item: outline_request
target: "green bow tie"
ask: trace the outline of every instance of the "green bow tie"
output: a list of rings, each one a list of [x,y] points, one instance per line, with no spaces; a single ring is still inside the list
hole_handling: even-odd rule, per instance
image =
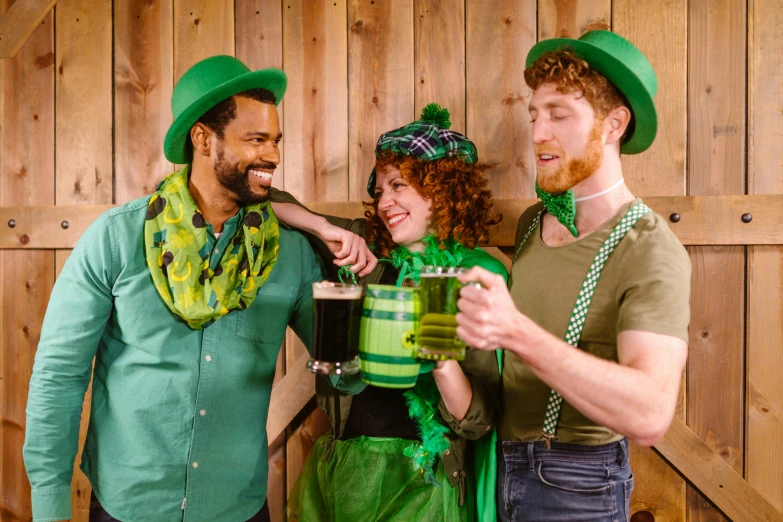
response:
[[[575,217],[576,211],[575,198],[572,190],[568,190],[560,194],[556,195],[551,194],[542,190],[536,181],[535,191],[537,195],[542,201],[547,211],[558,219],[558,221],[566,227],[571,232],[574,237],[578,237],[578,232],[575,226]]]

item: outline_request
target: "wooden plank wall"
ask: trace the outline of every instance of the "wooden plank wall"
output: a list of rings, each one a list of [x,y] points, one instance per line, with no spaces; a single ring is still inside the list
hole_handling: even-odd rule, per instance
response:
[[[693,270],[692,285],[691,355],[688,362],[688,394],[687,424],[738,472],[742,473],[744,457],[744,397],[738,391],[743,389],[744,378],[745,294],[745,247],[691,247],[690,251]],[[745,189],[745,131],[746,8],[743,0],[729,0],[715,3],[693,3],[689,5],[688,50],[688,127],[690,134],[688,145],[688,193],[692,195],[742,194]],[[688,519],[695,521],[716,521],[726,519],[689,486],[687,510]],[[698,50],[706,48],[713,50],[706,55]],[[698,400],[710,396],[711,402]]]
[[[778,510],[783,511],[783,448],[779,442],[783,440],[783,369],[783,270],[783,246],[754,247],[749,248],[747,267],[748,305],[746,310],[747,326],[746,378],[745,475],[750,484],[759,490]],[[748,128],[748,172],[747,189],[749,194],[783,193],[783,59],[783,0],[750,0],[748,6]]]
[[[650,152],[622,160],[630,189],[642,196],[781,194],[783,186],[783,0],[415,0],[112,0],[61,0],[12,60],[0,60],[0,205],[120,204],[148,193],[173,167],[162,154],[162,141],[171,119],[170,98],[174,83],[188,67],[203,57],[221,53],[236,55],[252,68],[283,67],[289,75],[289,91],[279,109],[285,140],[274,184],[308,201],[363,200],[377,135],[410,121],[432,100],[450,108],[454,130],[464,131],[478,144],[480,160],[491,164],[490,185],[497,198],[533,198],[534,169],[527,111],[529,92],[523,77],[525,55],[537,40],[559,36],[577,36],[589,28],[609,28],[631,39],[651,60],[659,76],[659,133]],[[678,416],[774,505],[783,512],[783,305],[783,246],[690,247],[693,266],[691,349]],[[0,251],[0,522],[30,520],[29,489],[21,458],[27,385],[48,295],[68,251]],[[633,466],[637,479],[632,505],[634,522],[726,519],[650,449],[633,448]],[[315,439],[326,429],[325,419],[311,404],[278,440],[270,442],[269,504],[275,521],[282,520],[286,498]],[[86,522],[90,489],[79,471],[74,480],[74,520]],[[278,379],[300,359],[305,349],[289,334],[278,361]],[[0,0],[0,14],[14,1]]]
[[[54,281],[55,251],[0,251],[0,392],[0,463],[0,521],[30,520],[31,502],[29,496],[29,487],[21,457],[25,423],[25,410],[28,384],[46,305]],[[55,124],[55,51],[54,15],[49,13],[14,58],[0,61],[0,178],[0,205],[53,205],[55,201],[55,160],[54,156]],[[5,13],[13,2],[0,0],[0,13]],[[29,147],[32,142],[41,147]]]

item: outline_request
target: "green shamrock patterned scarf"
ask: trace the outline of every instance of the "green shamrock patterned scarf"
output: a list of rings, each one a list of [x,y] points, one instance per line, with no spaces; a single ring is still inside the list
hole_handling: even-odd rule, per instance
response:
[[[149,200],[144,231],[146,258],[156,289],[170,310],[181,318],[193,329],[202,329],[234,309],[245,309],[251,305],[259,288],[264,284],[277,261],[280,235],[278,222],[268,202],[244,207],[244,222],[223,253],[219,264],[214,271],[210,269],[210,259],[206,223],[188,189],[190,167],[186,167],[166,177]]]

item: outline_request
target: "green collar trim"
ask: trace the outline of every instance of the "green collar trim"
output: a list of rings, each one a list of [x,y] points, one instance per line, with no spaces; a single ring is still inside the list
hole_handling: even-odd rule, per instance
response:
[[[434,235],[430,235],[421,240],[425,245],[425,252],[411,252],[406,246],[399,246],[390,253],[390,258],[384,261],[390,262],[400,273],[396,286],[402,286],[403,281],[407,279],[418,285],[420,281],[420,272],[422,267],[427,265],[452,267],[459,266],[464,256],[465,247],[453,238],[449,238],[441,242],[436,239]]]

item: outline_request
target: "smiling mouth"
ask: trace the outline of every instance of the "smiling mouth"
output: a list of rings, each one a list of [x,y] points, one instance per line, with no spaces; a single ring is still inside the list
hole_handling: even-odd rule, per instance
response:
[[[389,228],[392,228],[396,226],[402,221],[407,218],[409,214],[408,213],[405,213],[401,214],[397,214],[393,216],[388,219],[388,224]]]
[[[539,154],[537,157],[537,163],[540,165],[544,165],[549,164],[549,163],[559,159],[559,157],[554,155],[548,154]]]
[[[252,169],[248,172],[257,178],[267,182],[272,181],[273,173],[268,171],[256,169]]]

